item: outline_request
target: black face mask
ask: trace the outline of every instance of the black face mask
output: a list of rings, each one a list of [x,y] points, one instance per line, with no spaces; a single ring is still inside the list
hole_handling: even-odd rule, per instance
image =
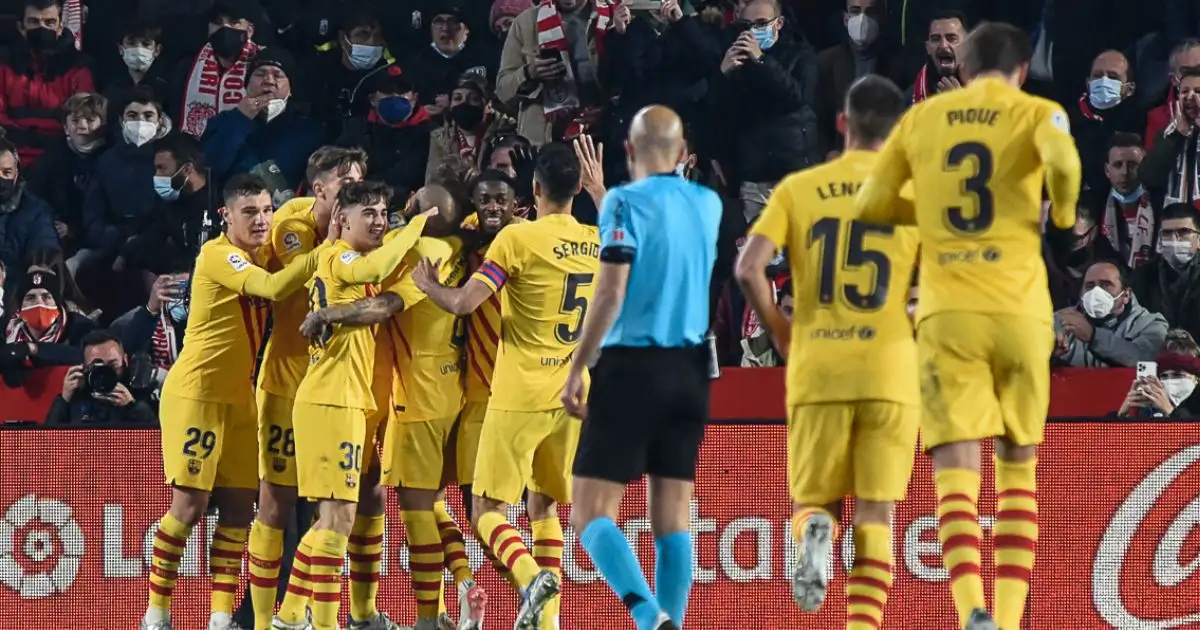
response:
[[[239,57],[248,39],[247,32],[223,25],[208,38],[217,57],[228,59],[235,59]]]
[[[53,31],[47,28],[41,27],[27,29],[25,35],[27,42],[31,49],[37,52],[45,52],[54,48],[58,39],[58,35]]]
[[[17,187],[17,183],[15,179],[0,179],[0,202],[6,202],[10,200],[15,193]]]
[[[465,129],[475,129],[482,122],[484,115],[484,109],[480,106],[467,103],[462,103],[451,108],[450,113],[451,120],[458,126]]]

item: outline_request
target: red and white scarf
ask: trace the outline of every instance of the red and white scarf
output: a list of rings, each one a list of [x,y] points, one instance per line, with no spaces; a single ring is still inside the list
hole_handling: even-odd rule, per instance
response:
[[[183,106],[180,115],[180,131],[199,139],[203,134],[209,119],[218,113],[235,108],[244,97],[247,78],[248,63],[257,54],[258,46],[248,41],[237,61],[223,73],[211,44],[206,44],[197,56],[189,77],[183,97]]]
[[[63,24],[74,35],[75,46],[77,50],[82,50],[83,30],[85,11],[82,0],[67,0],[62,6]]]
[[[478,148],[482,142],[483,132],[472,137],[467,134],[462,128],[457,125],[453,125],[452,128],[457,149],[460,156],[472,162],[474,162],[478,153]],[[486,125],[482,125],[483,128],[486,129]]]
[[[1123,262],[1130,268],[1135,268],[1149,261],[1152,252],[1154,223],[1154,212],[1148,193],[1143,192],[1136,205],[1126,208],[1119,204],[1115,198],[1110,194],[1107,199],[1101,231],[1118,253],[1126,251],[1122,246],[1122,241],[1127,241],[1128,255]]]
[[[564,29],[562,19],[557,10],[554,0],[542,0],[537,9],[537,41],[539,50],[551,49],[559,51],[566,68],[566,75],[560,82],[544,85],[542,98],[545,115],[549,118],[577,110],[581,105],[571,57],[571,50]],[[614,5],[612,0],[593,0],[592,33],[597,53],[602,55],[604,38],[613,25],[612,16]]]
[[[928,64],[923,64],[918,72],[913,87],[913,103],[915,104],[926,100],[929,96],[929,90],[927,82],[927,78]]]
[[[61,307],[58,314],[50,325],[40,336],[34,334],[32,330],[21,316],[19,311],[13,314],[6,325],[5,336],[5,343],[59,343],[65,334],[65,316]]]
[[[178,355],[177,336],[174,326],[163,309],[159,316],[152,338],[150,357],[153,365],[167,371],[175,362]]]

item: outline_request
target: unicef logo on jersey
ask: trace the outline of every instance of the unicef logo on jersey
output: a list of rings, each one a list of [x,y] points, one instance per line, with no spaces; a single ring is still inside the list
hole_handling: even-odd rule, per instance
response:
[[[870,341],[874,339],[877,333],[876,329],[870,326],[850,326],[844,328],[832,327],[815,329],[810,334],[810,339],[815,340],[838,341],[852,341],[856,339],[863,341]]]
[[[66,591],[74,583],[84,552],[84,535],[78,524],[72,517],[72,509],[64,502],[53,499],[40,499],[31,492],[8,507],[0,521],[0,582],[23,598],[42,598]]]
[[[984,261],[991,263],[997,262],[1001,257],[1001,251],[992,247],[988,247],[983,250],[982,256]]]

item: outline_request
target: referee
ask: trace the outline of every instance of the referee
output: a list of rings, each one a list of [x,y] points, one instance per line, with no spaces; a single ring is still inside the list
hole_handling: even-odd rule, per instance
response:
[[[600,274],[562,397],[570,413],[585,419],[575,457],[571,521],[591,559],[630,612],[640,630],[671,630],[681,627],[692,582],[693,546],[690,530],[690,510],[698,452],[708,414],[708,355],[704,346],[709,314],[709,293],[722,208],[716,193],[676,175],[677,165],[687,158],[681,119],[669,108],[651,105],[634,117],[626,146],[633,181],[606,194],[600,214],[601,260]],[[616,519],[626,484],[649,475],[649,511],[656,542],[657,560],[653,593]],[[603,349],[592,371],[592,389],[586,399],[585,365]]]

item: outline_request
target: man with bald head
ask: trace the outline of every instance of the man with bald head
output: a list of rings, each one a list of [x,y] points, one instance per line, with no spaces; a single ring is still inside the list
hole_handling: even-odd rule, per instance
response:
[[[722,205],[716,193],[676,175],[676,165],[688,159],[682,124],[676,113],[659,105],[640,110],[632,122],[626,147],[632,182],[607,192],[600,213],[600,274],[561,398],[569,413],[586,418],[574,463],[572,522],[586,551],[642,630],[681,628],[692,581],[693,547],[690,531],[690,508],[698,453],[708,412],[709,355],[704,344],[709,325],[709,293]],[[653,594],[616,520],[625,485],[639,479],[648,474],[657,556]],[[592,390],[587,395],[584,369],[592,363]]]
[[[1147,112],[1132,97],[1136,88],[1131,66],[1124,54],[1115,50],[1107,50],[1096,56],[1083,86],[1084,90],[1078,101],[1078,108],[1073,112],[1072,129],[1081,157],[1085,184],[1091,189],[1106,190],[1110,189],[1103,167],[1107,161],[1109,141],[1117,133],[1143,133]]]

